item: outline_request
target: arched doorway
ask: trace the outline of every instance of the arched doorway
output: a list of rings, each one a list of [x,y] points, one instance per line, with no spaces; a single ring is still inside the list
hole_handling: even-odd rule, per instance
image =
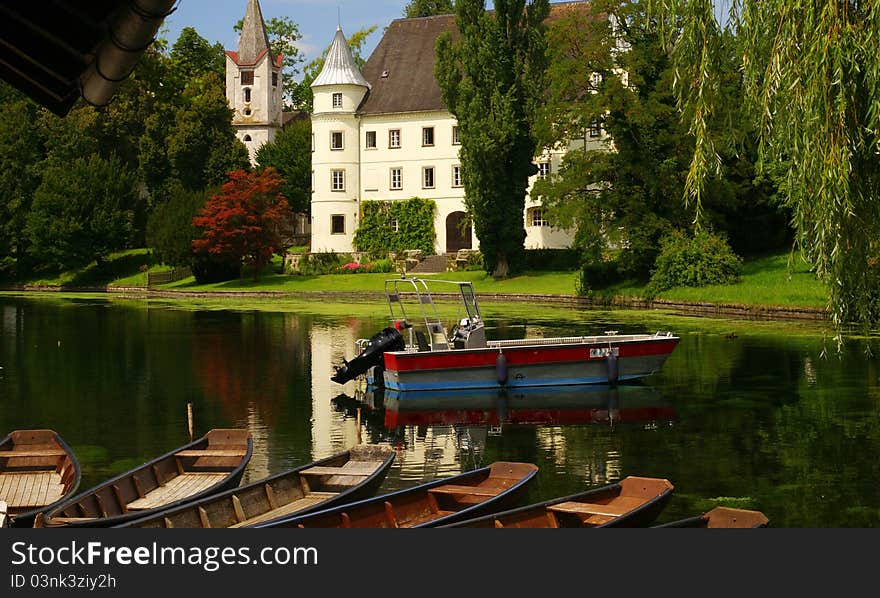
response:
[[[471,225],[467,220],[467,216],[465,212],[458,211],[450,214],[446,220],[446,253],[451,254],[463,249],[472,249],[472,229]]]

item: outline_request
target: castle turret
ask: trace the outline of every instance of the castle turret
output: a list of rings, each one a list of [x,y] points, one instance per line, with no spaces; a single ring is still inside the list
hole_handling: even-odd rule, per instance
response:
[[[259,0],[248,0],[238,50],[226,52],[226,94],[230,107],[234,109],[233,123],[238,137],[248,148],[252,163],[255,163],[255,155],[260,146],[273,140],[277,131],[282,127],[282,75],[283,57],[272,55]]]
[[[322,69],[312,84],[313,98],[312,131],[313,137],[312,252],[349,252],[353,250],[352,242],[358,219],[360,155],[359,122],[356,113],[370,86],[357,66],[342,30],[338,28]]]

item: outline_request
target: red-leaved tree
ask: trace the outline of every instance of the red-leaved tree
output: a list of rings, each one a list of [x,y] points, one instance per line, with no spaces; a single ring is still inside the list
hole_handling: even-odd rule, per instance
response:
[[[201,212],[193,220],[193,225],[201,230],[201,237],[193,241],[193,250],[197,253],[208,253],[219,261],[248,266],[254,270],[254,280],[258,279],[260,271],[269,263],[273,254],[285,249],[284,232],[293,222],[293,213],[280,189],[284,181],[277,171],[272,167],[256,172],[234,171],[229,174],[229,180],[218,193],[210,197]]]

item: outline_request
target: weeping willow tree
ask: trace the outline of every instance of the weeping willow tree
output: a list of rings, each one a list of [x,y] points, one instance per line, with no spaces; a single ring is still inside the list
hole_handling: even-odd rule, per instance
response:
[[[740,45],[743,75],[751,110],[759,124],[761,167],[776,178],[783,199],[792,210],[797,247],[830,289],[829,306],[838,339],[850,324],[873,330],[880,321],[880,152],[880,3],[876,0],[734,0],[726,26],[735,31]],[[721,29],[711,0],[651,0],[655,16],[662,23],[676,68],[679,105],[697,141],[684,194],[699,216],[702,187],[719,163],[706,125],[717,106],[718,81],[714,66]]]

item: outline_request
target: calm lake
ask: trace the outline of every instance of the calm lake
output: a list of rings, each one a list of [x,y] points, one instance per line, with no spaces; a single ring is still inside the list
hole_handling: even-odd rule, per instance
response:
[[[541,468],[527,500],[543,500],[634,475],[668,478],[675,486],[674,496],[658,522],[696,515],[719,504],[764,511],[773,527],[880,527],[880,347],[875,339],[853,339],[839,355],[832,339],[816,324],[713,320],[642,312],[603,312],[521,305],[484,305],[489,339],[593,334],[612,329],[625,333],[670,330],[683,339],[659,373],[636,385],[440,397],[416,402],[370,393],[354,382],[341,386],[330,381],[333,365],[355,355],[354,342],[387,326],[386,307],[252,301],[248,304],[144,301],[97,296],[44,297],[0,295],[0,436],[16,428],[53,428],[74,448],[84,472],[80,491],[189,441],[185,405],[192,402],[196,437],[215,427],[247,427],[255,441],[244,483],[347,449],[359,441],[394,446],[399,454],[381,491],[389,491],[504,460],[533,462]]]

